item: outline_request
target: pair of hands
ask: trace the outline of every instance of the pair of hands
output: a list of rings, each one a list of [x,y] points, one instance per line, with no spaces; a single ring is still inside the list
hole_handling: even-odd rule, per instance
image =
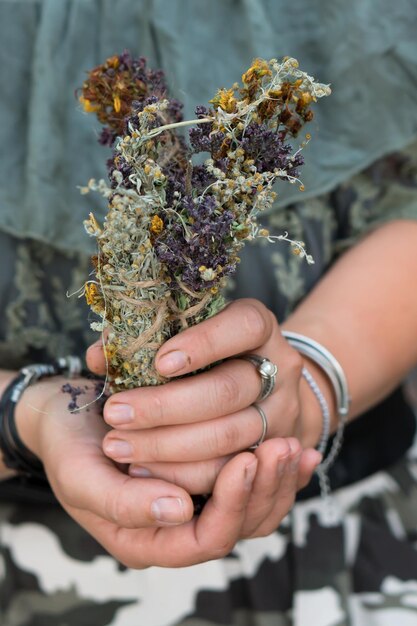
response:
[[[239,539],[267,535],[274,531],[292,506],[297,490],[308,483],[321,456],[313,449],[302,450],[298,438],[302,437],[300,390],[302,359],[283,339],[274,315],[256,300],[241,300],[233,303],[216,316],[170,339],[158,352],[156,367],[166,377],[175,377],[192,372],[223,359],[228,359],[206,371],[162,386],[124,391],[110,397],[104,407],[104,423],[96,404],[72,415],[67,410],[68,398],[53,379],[41,383],[44,413],[39,421],[36,440],[31,447],[42,459],[54,492],[67,512],[120,561],[129,567],[142,568],[152,565],[175,567],[189,565],[226,555]],[[251,363],[235,357],[243,353],[255,353],[268,358],[279,366],[275,390],[262,406],[268,418],[267,440],[252,453],[245,451],[259,439],[262,429],[261,417],[251,405],[261,392],[259,374]],[[104,357],[99,343],[88,350],[87,360],[91,370],[100,374],[104,369]],[[193,516],[193,504],[189,494],[213,493],[199,517]],[[83,403],[95,398],[92,387],[82,398]]]

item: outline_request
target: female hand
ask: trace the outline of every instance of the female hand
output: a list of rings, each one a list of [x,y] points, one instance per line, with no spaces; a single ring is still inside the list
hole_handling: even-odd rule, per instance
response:
[[[302,480],[306,481],[318,460],[315,451],[302,453],[296,439],[267,441],[253,454],[246,452],[238,454],[223,467],[218,475],[212,496],[199,517],[193,517],[192,499],[181,487],[154,478],[131,478],[102,453],[102,440],[107,430],[96,403],[71,414],[68,409],[68,396],[62,392],[63,379],[55,378],[40,382],[27,390],[17,408],[16,421],[22,439],[42,460],[54,493],[66,511],[117,559],[129,567],[142,568],[152,565],[178,567],[218,558],[228,553],[240,537],[268,534],[273,530],[272,518],[281,520],[292,505],[294,494]],[[96,396],[91,381],[81,379],[70,383],[76,386],[82,385],[86,391],[82,397],[86,404]],[[274,509],[271,516],[271,501]]]
[[[164,478],[184,487],[189,493],[205,493],[210,492],[220,469],[231,456],[248,448],[259,440],[262,430],[262,421],[258,412],[252,405],[260,394],[260,376],[253,364],[238,357],[245,353],[254,353],[268,358],[279,367],[276,386],[272,395],[261,404],[268,420],[267,439],[294,436],[311,445],[320,436],[321,422],[315,425],[316,431],[303,431],[301,421],[300,381],[303,362],[299,354],[291,348],[282,335],[275,317],[266,307],[256,300],[243,299],[234,302],[216,316],[175,336],[164,344],[157,355],[156,366],[160,373],[167,377],[179,377],[225,359],[222,363],[193,376],[171,381],[169,384],[120,392],[109,398],[104,409],[104,419],[114,429],[105,436],[104,452],[115,461],[130,464],[130,475]],[[104,363],[101,345],[96,344],[88,350],[88,364],[94,372],[103,372]]]

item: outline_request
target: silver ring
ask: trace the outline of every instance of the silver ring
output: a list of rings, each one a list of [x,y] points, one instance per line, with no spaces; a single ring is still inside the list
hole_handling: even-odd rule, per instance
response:
[[[261,377],[261,390],[260,394],[256,400],[256,402],[261,402],[271,395],[274,389],[278,370],[277,366],[268,359],[255,354],[249,354],[247,355],[242,355],[240,358],[248,361],[254,365]]]
[[[250,406],[252,406],[257,410],[262,420],[262,432],[260,437],[257,442],[248,448],[250,450],[254,450],[262,444],[266,437],[268,424],[266,415],[262,408],[257,404],[255,403]]]

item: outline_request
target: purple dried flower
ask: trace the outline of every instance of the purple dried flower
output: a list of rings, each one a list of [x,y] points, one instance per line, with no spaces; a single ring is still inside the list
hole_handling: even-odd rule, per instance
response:
[[[187,234],[179,223],[173,223],[169,229],[165,229],[155,242],[155,250],[159,260],[165,264],[170,274],[179,277],[191,290],[198,291],[213,286],[222,277],[233,271],[234,265],[229,264],[229,254],[228,250],[232,236],[231,228],[234,217],[233,212],[218,206],[215,197],[209,195],[197,199],[187,196],[182,199],[182,206],[184,217],[189,225]],[[216,273],[212,280],[204,279],[202,268],[210,268]]]
[[[62,392],[70,395],[71,399],[67,407],[69,411],[73,412],[80,408],[78,405],[78,396],[85,394],[85,390],[78,386],[74,386],[69,383],[65,383],[61,388]]]
[[[292,160],[291,155],[293,150],[290,144],[285,144],[281,133],[272,130],[265,124],[259,124],[252,121],[247,127],[241,140],[241,147],[248,158],[253,159],[254,164],[259,172],[273,171],[279,169],[284,171],[291,176],[298,176],[298,171],[296,168],[301,166],[304,162],[302,156],[298,155]]]
[[[113,145],[114,141],[114,132],[109,128],[108,127],[104,127],[101,132],[99,136],[99,143],[102,145],[110,147]]]
[[[192,176],[191,183],[192,181],[192,187],[196,192],[199,195],[210,185],[215,181],[215,177],[209,173],[204,165],[197,165],[193,167]]]

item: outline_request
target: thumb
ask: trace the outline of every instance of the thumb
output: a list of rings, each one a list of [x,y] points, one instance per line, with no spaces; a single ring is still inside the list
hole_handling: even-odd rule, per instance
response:
[[[69,468],[61,467],[60,475],[61,480],[57,481],[53,474],[49,476],[52,488],[63,505],[92,513],[102,519],[112,523],[121,528],[141,528],[180,524],[189,521],[193,515],[193,504],[189,495],[182,488],[159,479],[143,478],[132,478],[120,471],[114,464],[99,455],[85,453],[82,457],[71,458],[71,471],[65,471]],[[66,465],[64,460],[61,465]]]

